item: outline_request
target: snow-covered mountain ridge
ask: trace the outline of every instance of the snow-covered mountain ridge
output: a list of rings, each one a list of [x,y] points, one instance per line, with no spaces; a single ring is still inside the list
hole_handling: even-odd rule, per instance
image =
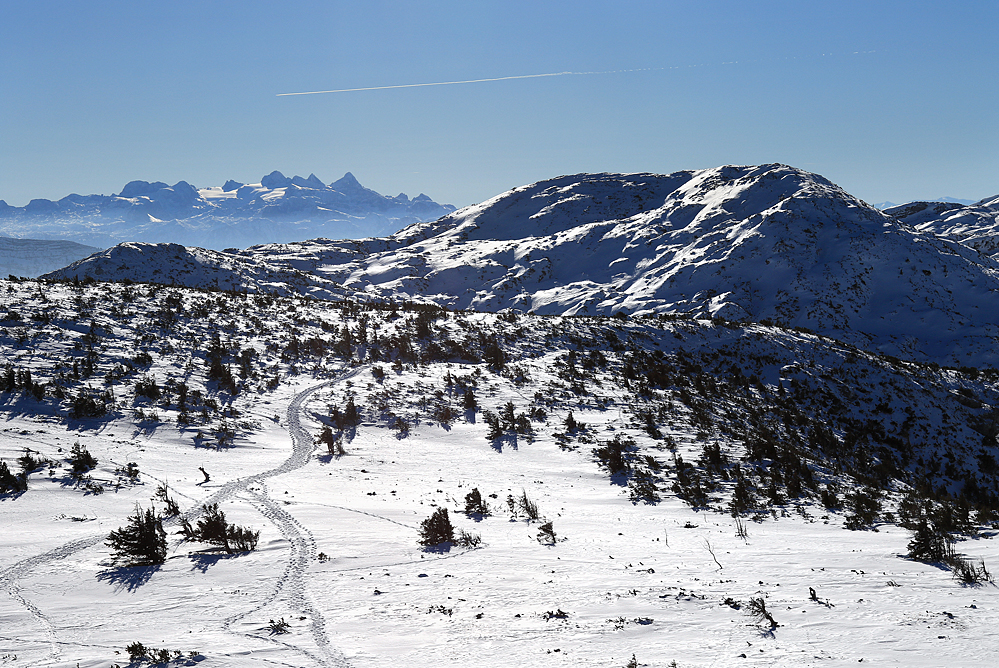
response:
[[[339,238],[357,238],[391,233],[414,222],[435,219],[455,209],[452,205],[440,205],[424,194],[411,199],[404,194],[388,197],[362,186],[350,172],[326,186],[316,175],[287,177],[275,170],[256,184],[242,184],[231,180],[219,187],[197,188],[183,180],[171,186],[162,182],[131,181],[118,195],[69,195],[57,201],[37,199],[22,207],[11,207],[0,199],[0,233],[22,238],[64,239],[101,247],[129,241],[166,242],[217,249],[328,236]]]
[[[915,202],[886,209],[885,213],[921,231],[929,232],[962,243],[994,257],[999,253],[999,195],[968,205],[934,202]]]
[[[426,300],[451,308],[496,311],[508,309],[545,314],[679,313],[741,321],[768,321],[802,328],[904,357],[950,364],[999,364],[995,343],[999,334],[999,265],[974,249],[913,228],[853,197],[821,176],[783,165],[731,166],[670,174],[588,174],[565,176],[521,187],[430,222],[415,224],[386,238],[351,241],[318,240],[253,247],[235,254],[244,262],[300,270],[315,296],[325,296],[333,284],[358,292],[358,298]],[[51,275],[55,277],[149,280],[148,273],[120,260],[123,249],[111,249]],[[208,286],[179,276],[183,269],[170,252],[146,246],[142,252],[178,285]],[[260,290],[235,275],[227,283]]]

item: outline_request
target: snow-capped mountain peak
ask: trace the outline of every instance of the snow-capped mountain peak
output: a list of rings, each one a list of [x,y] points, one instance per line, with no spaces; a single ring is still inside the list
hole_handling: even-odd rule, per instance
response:
[[[392,233],[413,222],[432,220],[455,209],[450,205],[440,205],[428,198],[387,197],[363,186],[349,173],[329,186],[315,175],[287,177],[275,170],[253,185],[229,180],[221,187],[196,188],[184,180],[171,186],[161,181],[129,181],[118,195],[71,195],[58,201],[34,200],[25,207],[0,206],[0,234],[24,238],[60,238],[99,246],[110,246],[122,241],[172,242],[218,249],[320,237],[359,238]]]

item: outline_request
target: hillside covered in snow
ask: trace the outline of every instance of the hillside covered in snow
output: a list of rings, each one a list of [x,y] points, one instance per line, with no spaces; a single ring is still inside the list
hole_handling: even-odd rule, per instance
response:
[[[968,205],[934,202],[915,202],[886,209],[885,213],[919,230],[928,232],[960,242],[993,257],[999,254],[999,195]]]
[[[750,167],[731,166],[670,174],[586,174],[561,177],[524,186],[384,238],[353,241],[320,240],[252,247],[234,254],[243,263],[301,271],[306,294],[325,298],[333,283],[356,293],[358,299],[429,301],[448,308],[550,314],[681,314],[802,327],[854,344],[909,358],[952,365],[999,364],[999,264],[966,245],[926,232],[865,204],[820,176],[781,164]],[[177,284],[212,287],[199,277],[216,271],[213,259],[193,264],[167,247],[133,245],[112,248],[50,276],[150,281],[151,267]],[[227,280],[216,276],[210,280],[256,292],[267,288],[236,275]],[[141,252],[143,265],[130,260]]]
[[[423,194],[411,199],[406,195],[384,196],[361,185],[350,172],[327,186],[314,175],[287,177],[276,170],[254,185],[228,181],[222,186],[198,188],[182,180],[171,186],[163,182],[130,181],[118,195],[69,195],[57,201],[37,199],[22,207],[13,207],[0,200],[0,234],[21,238],[62,239],[102,248],[129,241],[172,243],[216,249],[326,237],[341,239],[359,238],[389,234],[415,222],[435,219],[455,209],[452,205],[440,205]]]
[[[991,571],[999,555],[998,371],[907,362],[787,327],[666,315],[565,316],[455,312],[429,305],[330,300],[120,282],[0,280],[0,484],[0,665],[21,666],[427,667],[445,665],[550,667],[886,665],[992,667],[999,602]]]

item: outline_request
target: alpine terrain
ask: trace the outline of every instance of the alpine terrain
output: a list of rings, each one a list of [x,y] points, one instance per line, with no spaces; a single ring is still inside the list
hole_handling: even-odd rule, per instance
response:
[[[991,570],[999,556],[999,369],[999,265],[980,245],[993,199],[966,208],[982,231],[976,238],[933,213],[874,209],[821,177],[783,164],[655,174],[581,174],[534,183],[383,237],[270,244],[221,251],[170,243],[124,242],[37,279],[0,279],[0,518],[0,665],[23,666],[674,666],[993,666],[999,598]]]
[[[276,170],[253,185],[229,180],[222,186],[197,188],[182,180],[172,186],[162,182],[131,181],[116,195],[69,195],[57,201],[35,199],[23,207],[13,207],[0,200],[0,234],[21,238],[60,239],[103,248],[125,241],[169,242],[209,248],[243,247],[266,242],[301,240],[314,237],[357,238],[391,233],[411,223],[435,219],[454,209],[453,205],[440,205],[423,194],[411,199],[405,194],[389,197],[362,186],[350,172],[327,186],[316,175],[287,177]]]

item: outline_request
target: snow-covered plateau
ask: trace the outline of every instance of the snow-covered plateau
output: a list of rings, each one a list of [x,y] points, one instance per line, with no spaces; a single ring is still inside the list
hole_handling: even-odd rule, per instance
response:
[[[994,666],[999,596],[991,571],[999,557],[999,371],[995,367],[998,267],[988,254],[871,208],[821,177],[780,164],[653,175],[576,175],[533,184],[383,238],[267,245],[223,252],[170,244],[123,243],[40,279],[0,281],[0,666],[527,666],[696,667],[723,666]]]

